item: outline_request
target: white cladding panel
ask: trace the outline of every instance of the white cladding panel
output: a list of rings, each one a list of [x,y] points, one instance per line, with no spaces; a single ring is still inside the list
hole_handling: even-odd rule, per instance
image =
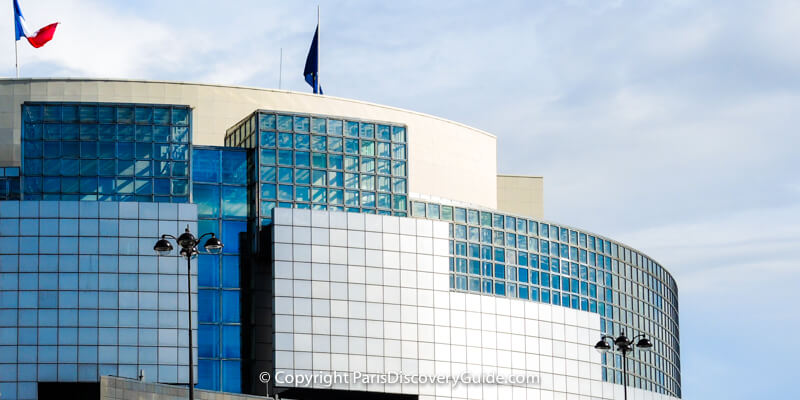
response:
[[[327,375],[334,371],[369,374],[400,372],[411,375],[452,376],[468,370],[471,374],[520,375],[539,376],[539,385],[461,384],[397,384],[334,382],[331,387],[339,389],[416,394],[425,399],[622,399],[622,386],[602,382],[600,354],[592,348],[600,336],[598,314],[528,301],[456,292],[449,290],[448,224],[441,221],[307,210],[274,209],[275,375]],[[672,398],[646,391],[630,389],[629,399],[659,400]],[[329,388],[325,382],[317,382],[313,387]]]

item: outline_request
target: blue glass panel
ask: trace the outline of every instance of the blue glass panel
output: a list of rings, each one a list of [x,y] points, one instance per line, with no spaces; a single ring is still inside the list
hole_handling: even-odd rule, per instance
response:
[[[170,117],[169,108],[155,107],[152,112],[152,119],[147,121],[151,121],[154,123],[162,125],[166,125],[170,123]],[[137,122],[139,119],[139,114],[141,111],[143,119],[147,117],[144,115],[148,112],[143,110],[149,110],[149,108],[144,109],[140,108],[137,108]]]
[[[98,167],[97,160],[92,159],[90,160],[80,160],[80,175],[85,176],[94,176],[98,175]]]
[[[293,186],[289,185],[279,185],[278,190],[278,198],[279,200],[288,201],[292,201],[293,199]]]
[[[344,199],[343,192],[341,189],[329,189],[328,193],[328,197],[329,203],[337,205],[339,205],[343,204]]]
[[[326,120],[323,118],[316,118],[312,117],[311,120],[311,131],[314,133],[318,133],[322,134],[326,133]]]
[[[277,197],[277,189],[275,184],[261,184],[261,197],[267,199],[276,199]]]
[[[200,324],[198,328],[198,357],[219,357],[220,340],[219,329],[217,325]]]
[[[407,208],[407,200],[406,196],[398,195],[393,195],[392,198],[393,203],[393,207],[391,207],[395,210],[405,211]]]
[[[42,137],[42,132],[43,128],[41,124],[28,124],[26,123],[23,128],[23,135],[24,139],[31,140],[40,140]]]
[[[378,142],[377,147],[377,155],[380,157],[384,157],[389,158],[391,154],[390,151],[390,147],[389,143]]]
[[[240,322],[240,295],[239,291],[223,290],[222,293],[222,305],[221,309],[222,313],[221,318],[222,322]]]
[[[314,170],[312,172],[312,184],[314,185],[323,186],[327,184],[327,175],[326,171]]]
[[[240,253],[240,237],[247,233],[247,223],[243,221],[223,221],[222,226],[222,237],[221,239],[224,245],[223,253]]]
[[[188,109],[182,108],[172,108],[172,123],[176,125],[188,125],[189,119],[189,114]]]
[[[116,125],[98,125],[98,139],[106,143],[104,144],[113,144],[116,140]]]
[[[189,164],[184,162],[173,162],[172,165],[172,176],[179,177],[183,177],[187,176],[187,168]]]
[[[332,154],[328,156],[328,160],[329,168],[333,169],[337,169],[339,170],[343,169],[343,159],[341,155],[338,155]]]
[[[293,129],[293,120],[291,116],[283,115],[278,115],[277,120],[277,129],[284,132],[291,132]]]
[[[223,217],[247,217],[247,187],[222,186],[222,213]]]
[[[40,142],[30,141],[23,141],[23,152],[25,157],[31,157],[33,158],[42,157],[42,145]]]
[[[193,150],[192,169],[192,177],[195,181],[204,182],[220,182],[220,152],[215,150]]]
[[[61,158],[61,142],[43,142],[43,148],[42,152],[44,158]]]
[[[170,181],[167,179],[155,179],[153,183],[153,190],[154,194],[159,195],[170,195]]]
[[[389,126],[383,125],[377,125],[376,137],[381,140],[389,141],[391,138],[391,130]]]
[[[193,184],[193,202],[198,205],[198,217],[218,218],[220,214],[220,197],[219,186],[215,185],[199,184]]]
[[[275,182],[276,180],[276,167],[272,166],[261,166],[260,169],[260,180],[262,181],[271,182]]]
[[[222,182],[232,184],[247,184],[247,153],[240,151],[222,151]]]
[[[307,169],[296,169],[295,172],[295,183],[303,184],[307,185],[311,184],[310,173],[311,172]]]
[[[60,164],[60,168],[58,168],[58,162],[46,160],[45,164],[49,170],[51,166],[56,166],[60,171],[62,175],[71,176],[78,176],[80,169],[80,161],[75,159],[62,159]]]
[[[223,256],[222,279],[222,286],[228,288],[239,288],[240,283],[239,256]]]
[[[127,143],[117,142],[117,154],[118,158],[123,159],[134,159],[134,147],[132,143]]]
[[[188,149],[187,145],[172,145],[171,148],[172,159],[175,160],[185,160],[187,159],[187,155]]]
[[[405,142],[406,140],[406,132],[404,127],[393,127],[392,132],[392,140],[396,142]]]
[[[499,281],[495,282],[495,294],[499,295],[500,296],[505,296],[506,292],[506,288],[505,284]]]
[[[350,154],[358,154],[359,152],[359,145],[358,140],[354,139],[346,139],[344,149],[345,153]]]
[[[164,143],[169,142],[171,134],[169,126],[153,126],[153,137],[154,141]]]
[[[308,152],[302,152],[298,151],[295,155],[295,166],[300,167],[309,167],[311,166],[310,155]]]
[[[293,169],[291,168],[278,168],[278,182],[281,183],[286,183],[290,184],[293,183]]]
[[[203,322],[217,322],[219,317],[219,290],[203,289],[198,289],[198,321]]]
[[[303,202],[307,202],[310,201],[310,188],[308,187],[300,186],[295,188],[295,200]]]
[[[295,148],[299,150],[309,150],[310,148],[310,140],[309,135],[300,134],[296,134],[298,135],[295,135]]]
[[[200,254],[198,258],[198,285],[202,287],[219,287],[219,276],[220,272],[219,261],[219,255]],[[216,229],[210,230],[201,228],[200,231],[203,233],[209,232],[216,233]]]
[[[151,107],[143,106],[137,106],[135,109],[135,122],[138,124],[148,124],[152,123],[153,119],[153,110]]]
[[[237,325],[224,325],[222,328],[222,358],[241,358],[241,328]]]
[[[327,133],[330,135],[336,135],[341,136],[343,133],[343,122],[340,120],[328,119],[327,122]]]
[[[25,175],[38,175],[42,174],[42,159],[25,158],[24,161],[24,168],[23,168]],[[28,179],[30,178],[25,178]]]
[[[260,145],[263,147],[276,147],[277,135],[275,132],[269,131],[264,131],[266,132],[261,132],[261,140]]]
[[[293,165],[293,151],[289,150],[279,150],[278,153],[278,164],[283,165]]]
[[[241,361],[222,361],[222,385],[221,390],[223,391],[236,393],[241,392]]]
[[[279,133],[278,136],[278,147],[283,148],[292,148],[293,146],[293,135],[290,133]]]

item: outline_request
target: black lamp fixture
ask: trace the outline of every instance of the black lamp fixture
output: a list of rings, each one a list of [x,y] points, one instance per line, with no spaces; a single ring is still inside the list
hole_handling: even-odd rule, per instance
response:
[[[611,336],[605,335],[602,336],[600,341],[597,342],[594,347],[601,352],[608,352],[615,349],[623,354],[623,371],[624,395],[625,400],[627,400],[627,354],[637,348],[643,350],[649,350],[653,346],[649,339],[644,335],[642,334],[635,336],[631,339],[628,339],[623,331],[619,336],[615,338]]]
[[[211,236],[203,246],[206,252],[212,254],[219,254],[224,246],[214,233],[207,233],[203,234],[199,237],[195,237],[190,231],[188,224],[184,232],[177,237],[172,235],[162,234],[160,239],[154,244],[154,251],[160,256],[166,256],[170,254],[174,248],[169,239],[173,239],[181,248],[180,255],[187,260],[187,284],[188,288],[187,292],[189,296],[188,302],[189,320],[189,399],[194,400],[194,387],[193,356],[192,352],[193,344],[192,332],[191,281],[191,259],[195,257],[199,252],[197,248],[198,245],[205,236]]]

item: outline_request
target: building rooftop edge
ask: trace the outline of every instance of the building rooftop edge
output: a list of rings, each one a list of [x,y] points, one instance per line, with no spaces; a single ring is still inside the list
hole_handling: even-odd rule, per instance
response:
[[[9,82],[23,82],[27,81],[34,82],[39,81],[43,82],[50,81],[71,81],[78,82],[82,81],[93,82],[120,82],[143,83],[170,84],[202,86],[273,92],[286,94],[318,97],[320,96],[333,100],[344,101],[396,111],[412,114],[441,121],[447,123],[462,127],[490,137],[496,139],[496,135],[474,127],[458,122],[441,117],[416,111],[361,100],[325,95],[270,88],[261,88],[250,86],[223,84],[202,83],[183,81],[151,80],[143,79],[96,78],[45,77],[32,77],[28,78],[0,78],[0,83]]]

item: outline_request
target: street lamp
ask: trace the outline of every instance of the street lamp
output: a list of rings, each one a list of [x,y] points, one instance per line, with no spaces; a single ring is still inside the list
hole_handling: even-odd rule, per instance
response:
[[[652,343],[642,334],[636,336],[629,340],[625,335],[624,331],[616,338],[604,334],[594,347],[601,352],[605,352],[612,351],[614,346],[623,356],[623,371],[624,393],[624,399],[627,400],[627,353],[637,348],[644,350],[648,350],[652,347]],[[608,339],[612,340],[612,344],[609,344]]]
[[[170,254],[174,247],[168,239],[173,239],[181,248],[180,255],[187,260],[188,312],[189,310],[189,399],[194,400],[193,357],[192,352],[193,348],[192,329],[191,284],[191,259],[199,253],[197,246],[204,237],[211,236],[205,243],[204,248],[207,253],[215,254],[219,254],[223,247],[222,242],[216,237],[214,233],[206,233],[197,238],[191,233],[188,224],[184,233],[176,237],[171,235],[163,234],[154,246],[155,252],[160,256],[165,256]]]

